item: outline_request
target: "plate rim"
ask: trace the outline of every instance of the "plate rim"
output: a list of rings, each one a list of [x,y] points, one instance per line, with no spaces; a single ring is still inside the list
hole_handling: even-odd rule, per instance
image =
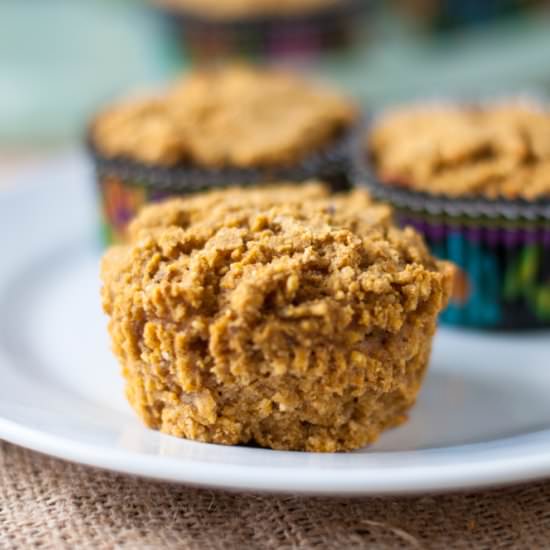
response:
[[[414,467],[404,475],[405,469],[377,469],[345,468],[329,471],[317,468],[278,467],[274,469],[256,465],[213,464],[190,458],[177,458],[110,449],[85,443],[24,426],[0,416],[0,438],[10,443],[63,460],[120,474],[134,476],[157,481],[170,482],[212,489],[283,494],[300,494],[314,496],[387,496],[432,494],[502,487],[542,479],[550,476],[550,429],[500,440],[511,442],[518,439],[535,436],[543,442],[542,448],[520,458],[502,456],[496,459],[492,456],[461,468],[454,463]],[[486,443],[474,443],[456,448],[482,448]],[[416,451],[377,453],[378,454],[411,455]],[[275,452],[268,449],[252,449],[259,452]],[[323,483],[319,483],[319,477],[325,477]],[[173,437],[158,433],[163,438]]]

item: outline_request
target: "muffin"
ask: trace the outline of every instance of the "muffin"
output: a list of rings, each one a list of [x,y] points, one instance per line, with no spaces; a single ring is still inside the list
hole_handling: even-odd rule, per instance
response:
[[[358,160],[360,180],[367,184],[376,196],[395,205],[400,224],[413,226],[424,235],[433,253],[439,257],[452,260],[462,268],[451,303],[442,318],[449,323],[479,327],[516,329],[550,325],[550,112],[534,102],[509,100],[475,105],[444,104],[407,107],[382,115],[370,128],[367,143],[368,154],[361,154]]]
[[[193,72],[156,96],[126,100],[107,109],[96,117],[91,125],[88,141],[97,172],[107,241],[123,240],[126,225],[143,204],[173,195],[236,184],[246,185],[288,179],[296,181],[318,178],[328,182],[337,190],[348,186],[349,143],[358,117],[357,107],[348,99],[329,89],[303,80],[290,73],[242,66],[231,67]]]
[[[546,0],[502,0],[480,1],[448,0],[393,0],[397,7],[403,11],[413,20],[418,23],[424,28],[431,31],[446,31],[466,27],[477,26],[492,23],[504,17],[517,16],[523,13],[545,5]]]
[[[103,308],[110,317],[109,329],[115,353],[122,366],[128,400],[147,425],[171,435],[220,444],[254,444],[275,449],[315,451],[346,451],[374,442],[382,430],[403,422],[419,391],[428,362],[437,317],[450,293],[452,270],[449,264],[432,259],[419,235],[412,229],[399,230],[392,225],[390,208],[372,203],[365,191],[333,196],[319,183],[302,186],[280,184],[273,188],[221,190],[147,206],[130,226],[128,244],[110,247],[102,262]]]
[[[156,6],[169,16],[181,38],[184,53],[195,63],[201,64],[238,59],[272,61],[315,58],[325,51],[343,53],[351,50],[364,22],[362,17],[369,0],[174,0],[155,0]]]

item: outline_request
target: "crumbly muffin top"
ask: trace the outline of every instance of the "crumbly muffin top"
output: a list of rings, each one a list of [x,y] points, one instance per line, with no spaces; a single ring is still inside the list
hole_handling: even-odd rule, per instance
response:
[[[372,330],[398,331],[409,314],[432,296],[438,296],[435,308],[441,308],[450,278],[447,265],[433,259],[418,234],[411,229],[399,230],[392,225],[390,208],[373,203],[363,190],[331,197],[321,185],[303,187],[285,186],[275,189],[219,191],[148,206],[130,226],[130,244],[111,248],[103,262],[103,304],[110,315],[128,311],[132,304],[138,304],[152,315],[158,314],[182,326],[194,319],[202,330],[210,331],[209,339],[213,338],[217,320],[229,318],[242,328],[272,330],[281,324],[295,323],[313,338],[328,331],[336,338],[347,338],[346,329],[357,323]]]
[[[245,18],[263,16],[275,16],[303,14],[311,13],[325,8],[343,4],[345,0],[157,0],[160,4],[177,9],[183,9],[192,13],[218,19]]]
[[[477,195],[492,198],[522,198],[530,200],[550,196],[550,112],[527,103],[517,102],[504,102],[475,107],[445,105],[401,109],[388,114],[382,118],[372,131],[368,145],[380,179],[384,182],[434,194],[453,196]]]
[[[350,128],[357,115],[355,106],[345,98],[330,90],[304,81],[292,74],[280,71],[239,66],[227,67],[193,72],[158,96],[124,102],[99,115],[92,127],[92,137],[95,147],[106,157],[123,157],[155,165],[189,164],[206,167],[262,167],[290,165],[298,162],[309,154],[326,146]]]

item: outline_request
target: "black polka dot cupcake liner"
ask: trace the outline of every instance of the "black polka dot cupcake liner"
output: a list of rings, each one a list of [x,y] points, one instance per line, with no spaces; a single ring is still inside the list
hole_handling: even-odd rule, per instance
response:
[[[214,169],[181,165],[168,167],[149,165],[126,158],[109,158],[102,155],[89,138],[86,144],[95,169],[97,186],[101,209],[103,242],[108,243],[124,242],[126,228],[129,222],[144,205],[174,196],[179,196],[212,189],[219,189],[235,186],[248,186],[280,181],[300,182],[315,179],[325,182],[335,191],[350,189],[350,147],[354,137],[354,129],[317,152],[310,154],[296,165],[253,169],[224,168]]]
[[[347,52],[361,33],[371,0],[346,0],[337,5],[325,8],[311,14],[294,14],[286,16],[256,17],[237,19],[220,20],[192,14],[181,9],[162,8],[179,34],[184,53],[194,62],[201,63],[231,59],[241,59],[267,61],[298,57],[312,58],[324,52]]]
[[[522,329],[550,327],[550,197],[532,201],[522,200],[492,199],[475,196],[456,198],[405,189],[379,179],[363,145],[358,140],[354,146],[352,176],[356,184],[367,187],[374,197],[394,206],[397,223],[411,226],[421,233],[435,256],[454,262],[459,268],[451,303],[440,318],[447,324],[490,329]]]

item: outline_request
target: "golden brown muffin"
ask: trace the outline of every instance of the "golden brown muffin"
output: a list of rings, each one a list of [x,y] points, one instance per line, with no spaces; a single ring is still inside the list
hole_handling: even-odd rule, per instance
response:
[[[171,166],[184,163],[206,168],[231,167],[243,168],[290,165],[301,161],[304,157],[325,147],[350,129],[357,117],[356,108],[347,98],[285,72],[241,66],[195,71],[159,96],[125,102],[110,109],[98,117],[92,129],[92,139],[95,148],[105,157],[121,157],[149,164]]]
[[[375,440],[383,429],[401,423],[416,399],[428,362],[437,315],[447,302],[451,284],[452,268],[431,258],[419,236],[411,229],[394,229],[387,206],[373,204],[364,191],[332,197],[319,185],[214,192],[147,207],[131,226],[131,243],[109,249],[102,262],[103,306],[110,319],[109,327],[114,351],[121,363],[129,401],[148,426],[176,436],[223,444],[255,443],[270,448],[315,451],[340,451],[359,448]]]
[[[374,128],[369,138],[369,145],[380,180],[387,183],[409,187],[414,190],[453,197],[476,195],[491,198],[503,197],[509,199],[522,198],[530,200],[550,196],[550,112],[527,103],[509,102],[488,104],[476,108],[456,105],[445,105],[404,108],[385,115]]]
[[[297,15],[315,13],[321,10],[342,4],[344,0],[156,0],[157,3],[173,9],[180,9],[190,13],[215,19],[251,18],[255,17]]]

